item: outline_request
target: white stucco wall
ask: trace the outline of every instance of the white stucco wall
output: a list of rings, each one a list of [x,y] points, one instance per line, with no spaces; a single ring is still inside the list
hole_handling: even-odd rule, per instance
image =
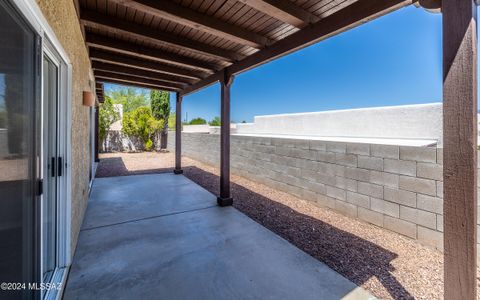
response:
[[[253,123],[237,124],[236,134],[274,134],[331,137],[403,139],[412,139],[435,140],[441,146],[442,136],[442,103],[432,103],[428,104],[382,107],[302,113],[256,116]]]

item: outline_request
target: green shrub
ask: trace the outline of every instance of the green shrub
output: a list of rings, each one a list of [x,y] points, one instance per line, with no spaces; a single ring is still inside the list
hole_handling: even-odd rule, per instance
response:
[[[153,144],[152,139],[157,131],[163,126],[163,120],[156,120],[152,115],[151,108],[143,106],[124,114],[122,121],[122,129],[123,133],[129,137],[133,137],[137,138],[143,143],[144,149],[148,151],[152,149]]]
[[[200,125],[207,124],[207,121],[204,119],[199,117],[197,118],[192,119],[189,123],[189,125]]]
[[[213,118],[209,123],[210,126],[220,126],[221,124],[221,122],[220,117],[217,116]]]

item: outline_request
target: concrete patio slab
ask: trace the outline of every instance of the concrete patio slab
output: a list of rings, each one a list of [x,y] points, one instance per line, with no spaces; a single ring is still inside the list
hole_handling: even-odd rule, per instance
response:
[[[101,205],[91,205],[95,202],[107,201],[97,196],[112,194],[102,189],[115,189],[119,182],[142,185],[146,181],[155,180],[156,201],[165,202],[161,209],[146,188],[129,188],[122,192],[129,194],[121,197],[124,205],[119,211],[126,219],[135,216],[139,219],[82,230],[63,299],[374,299],[368,293],[326,266],[252,220],[232,207],[221,208],[212,204],[215,197],[182,176],[163,175],[130,176],[123,178],[106,178],[96,182],[86,218],[92,224],[104,223],[96,219],[104,216],[96,210],[106,208]],[[193,207],[189,210],[174,210],[175,205],[186,209],[189,202]],[[137,213],[129,214],[125,211],[127,207],[135,207]],[[176,187],[194,192],[192,193],[176,193]],[[152,216],[152,211],[164,213],[156,217]],[[163,208],[169,208],[170,213],[166,214]],[[146,214],[140,217],[140,211]],[[203,206],[198,204],[205,201]]]

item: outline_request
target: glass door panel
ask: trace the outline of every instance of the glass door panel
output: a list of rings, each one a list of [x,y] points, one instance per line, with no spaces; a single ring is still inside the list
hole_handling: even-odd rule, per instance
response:
[[[0,282],[9,282],[26,283],[35,281],[36,252],[35,231],[37,227],[35,223],[36,217],[35,203],[37,199],[36,192],[38,185],[36,170],[37,156],[36,145],[39,139],[37,123],[38,99],[36,92],[36,85],[38,80],[37,65],[38,49],[36,45],[37,37],[34,31],[24,22],[22,18],[8,1],[2,0],[0,4]],[[24,290],[9,291],[0,293],[0,299],[19,299],[32,291]]]
[[[44,172],[43,176],[44,180],[44,190],[42,206],[42,259],[43,281],[49,282],[57,265],[56,261],[57,253],[57,196],[58,161],[57,146],[58,130],[58,119],[57,115],[58,107],[58,73],[59,69],[51,59],[45,54],[43,64],[43,98],[44,108],[43,112],[44,128]]]

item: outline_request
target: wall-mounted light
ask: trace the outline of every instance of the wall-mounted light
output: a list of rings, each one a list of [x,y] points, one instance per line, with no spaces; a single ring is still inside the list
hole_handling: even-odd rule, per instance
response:
[[[86,106],[91,107],[95,106],[95,97],[94,93],[93,93],[89,91],[83,91],[83,105]]]

